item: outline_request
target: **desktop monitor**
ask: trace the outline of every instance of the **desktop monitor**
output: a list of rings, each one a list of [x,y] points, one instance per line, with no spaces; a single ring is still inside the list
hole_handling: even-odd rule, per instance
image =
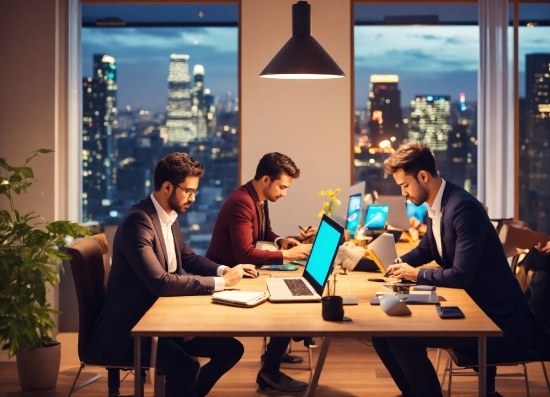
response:
[[[358,228],[361,214],[361,207],[362,193],[357,193],[350,196],[349,198],[347,214],[345,228],[346,229],[353,233]]]
[[[388,215],[390,207],[388,205],[372,204],[367,207],[364,225],[369,230],[377,230],[384,229]]]

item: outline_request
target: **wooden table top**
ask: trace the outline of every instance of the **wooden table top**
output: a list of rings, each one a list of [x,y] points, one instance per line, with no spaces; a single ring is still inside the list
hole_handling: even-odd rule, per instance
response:
[[[367,281],[367,277],[376,277],[377,273],[349,272],[348,275],[337,275],[336,295],[359,297],[359,305],[345,305],[345,315],[354,321],[348,322],[327,322],[321,318],[321,303],[273,303],[267,302],[252,308],[242,308],[212,303],[211,296],[164,297],[159,299],[132,330],[132,336],[237,336],[335,336],[346,337],[369,336],[417,336],[440,337],[459,336],[463,337],[492,336],[501,336],[502,332],[483,312],[462,289],[437,288],[437,292],[442,305],[455,305],[460,307],[465,314],[465,319],[440,319],[433,304],[424,304],[408,305],[412,312],[410,316],[387,316],[378,305],[370,305],[370,299],[375,296],[377,291],[388,291],[378,282]],[[265,280],[269,277],[287,277],[300,276],[304,268],[294,271],[272,272],[261,270],[261,276],[257,279],[244,278],[235,288],[246,291],[267,291]]]

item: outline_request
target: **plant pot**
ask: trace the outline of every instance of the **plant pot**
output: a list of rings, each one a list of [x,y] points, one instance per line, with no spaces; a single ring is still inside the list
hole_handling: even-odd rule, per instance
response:
[[[59,342],[54,342],[47,346],[38,348],[32,351],[26,348],[21,349],[16,355],[18,372],[20,387],[24,390],[41,390],[53,388],[56,384],[60,368],[61,350],[61,346]]]

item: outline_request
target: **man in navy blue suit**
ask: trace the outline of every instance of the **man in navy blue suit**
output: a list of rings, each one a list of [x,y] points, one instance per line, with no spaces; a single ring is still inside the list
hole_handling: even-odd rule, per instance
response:
[[[385,171],[393,175],[404,196],[418,206],[425,202],[429,205],[428,229],[417,248],[397,259],[388,271],[392,276],[414,281],[420,285],[429,285],[464,289],[473,300],[503,331],[503,338],[487,338],[487,360],[494,363],[525,359],[529,352],[534,330],[534,322],[525,298],[516,279],[510,269],[498,236],[482,204],[469,193],[439,176],[434,157],[429,147],[420,143],[409,143],[400,146],[384,163]],[[426,354],[426,347],[459,348],[477,351],[477,338],[372,338],[373,346],[404,396],[442,396],[436,372]],[[500,396],[495,390],[496,367],[487,367],[487,396]],[[441,268],[417,268],[434,260]]]

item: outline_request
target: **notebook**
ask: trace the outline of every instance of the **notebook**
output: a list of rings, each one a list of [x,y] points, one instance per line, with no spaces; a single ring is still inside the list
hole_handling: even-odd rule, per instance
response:
[[[395,260],[398,256],[393,235],[389,233],[384,233],[369,244],[366,250],[369,255],[383,274],[387,269]],[[406,300],[406,303],[438,303],[438,297],[435,291],[416,291],[406,294],[397,294],[398,298],[401,299]],[[377,297],[374,297],[370,304],[379,304]]]
[[[284,278],[274,277],[266,279],[266,283],[270,294],[269,300],[273,302],[308,302],[320,300],[325,286],[332,269],[332,265],[343,237],[344,228],[327,216],[323,215],[311,252],[306,264],[302,277],[294,277]]]
[[[361,213],[361,207],[362,193],[357,193],[350,196],[349,198],[347,215],[346,219],[345,228],[351,232],[354,233],[357,228],[359,224]]]
[[[369,230],[379,230],[384,229],[390,208],[389,205],[371,204],[367,208],[364,225]]]
[[[264,292],[249,291],[229,290],[217,292],[212,295],[212,302],[217,303],[234,306],[243,307],[253,307],[259,305],[267,300],[267,294]]]

